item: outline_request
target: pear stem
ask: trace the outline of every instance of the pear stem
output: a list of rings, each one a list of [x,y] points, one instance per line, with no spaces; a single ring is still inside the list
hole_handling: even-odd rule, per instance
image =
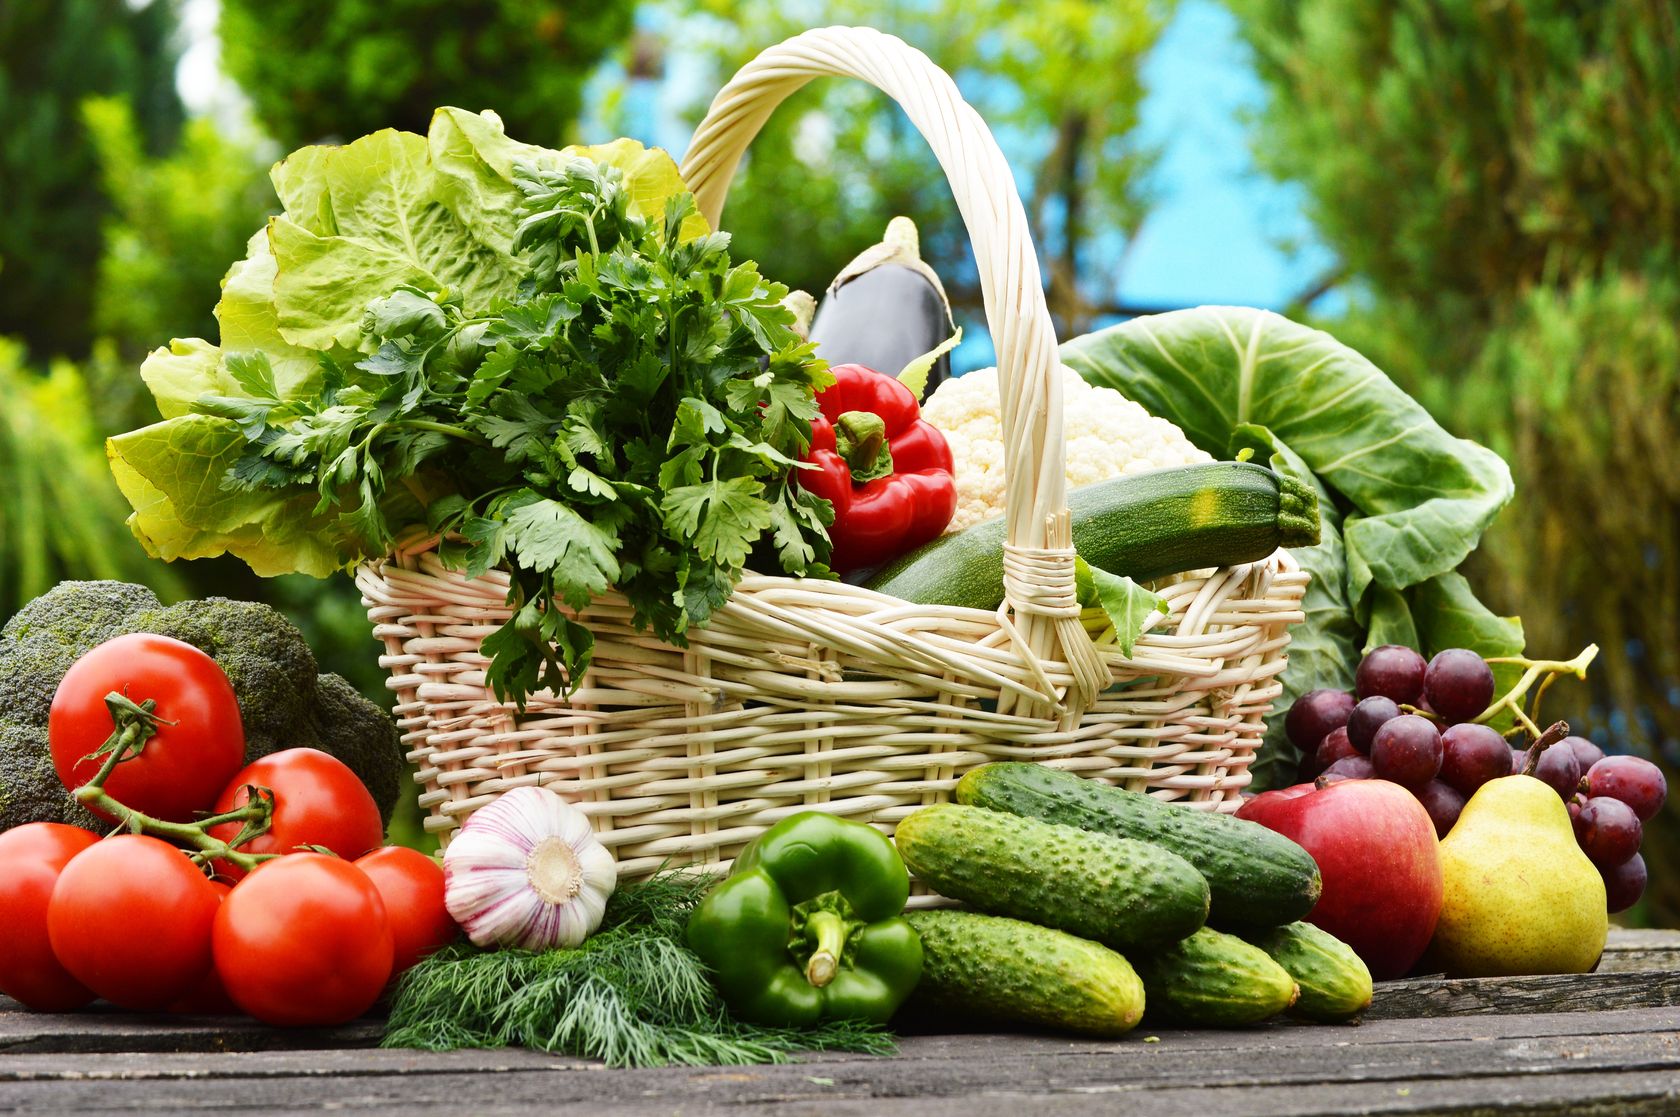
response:
[[[1521,775],[1534,776],[1542,753],[1548,748],[1570,734],[1570,727],[1565,721],[1558,721],[1546,729],[1536,740],[1527,753]]]

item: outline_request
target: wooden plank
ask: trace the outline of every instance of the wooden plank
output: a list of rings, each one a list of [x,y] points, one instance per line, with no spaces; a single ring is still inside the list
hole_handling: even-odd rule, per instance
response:
[[[1144,1107],[1151,1113],[1206,1113],[1210,1104],[1223,1115],[1333,1112],[1474,1112],[1493,1102],[1525,1101],[1521,1113],[1576,1112],[1584,1100],[1616,1105],[1616,1112],[1662,1111],[1653,1104],[1680,1098],[1680,1056],[1671,1037],[1647,1033],[1640,1037],[1609,1037],[1596,1045],[1563,1039],[1513,1052],[1484,1041],[1463,1051],[1424,1043],[1383,1049],[1384,1058],[1274,1060],[1207,1051],[1197,1061],[1136,1047],[1129,1058],[1092,1054],[1001,1059],[820,1061],[792,1067],[614,1072],[554,1063],[554,1070],[495,1075],[439,1070],[418,1056],[374,1074],[313,1073],[260,1076],[105,1077],[93,1066],[90,1076],[13,1080],[5,1088],[6,1104],[16,1111],[179,1111],[242,1106],[255,1111],[319,1112],[326,1109],[402,1109],[412,1116],[443,1112],[513,1112],[529,1107],[585,1106],[592,1114],[709,1112],[748,1106],[798,1113],[1072,1113]],[[295,1055],[253,1054],[230,1060],[297,1059]]]
[[[1586,1011],[1596,1012],[1624,1008],[1659,1008],[1680,1005],[1680,970],[1465,979],[1425,978],[1379,983],[1365,1019],[1428,1018],[1447,1016]]]
[[[28,1052],[212,1052],[328,1048],[369,1047],[377,1044],[385,1029],[383,1019],[369,1018],[334,1029],[275,1029],[245,1017],[201,1017],[128,1013],[100,1004],[69,1014],[41,1014],[29,1012],[9,999],[0,996],[0,1055]]]
[[[1612,931],[1605,953],[1597,969],[1600,973],[1666,970],[1680,971],[1680,931],[1666,930],[1617,930]]]
[[[789,1113],[951,1114],[1111,1112],[1122,1106],[1205,1117],[1211,1104],[1224,1117],[1294,1113],[1472,1113],[1514,1099],[1529,1113],[1576,1112],[1587,1102],[1609,1106],[1603,1112],[1663,1112],[1680,1097],[1680,1011],[1638,1012],[1386,1022],[1358,1028],[1263,1028],[1238,1032],[1160,1032],[1156,1044],[1137,1036],[1113,1043],[1020,1036],[912,1037],[897,1060],[827,1055],[796,1066],[608,1071],[577,1060],[548,1059],[525,1052],[457,1053],[447,1056],[405,1051],[269,1052],[219,1056],[83,1055],[73,1060],[26,1055],[4,1057],[6,1104],[19,1110],[168,1111],[241,1106],[264,1112],[400,1108],[412,1117],[438,1112],[496,1113],[575,1104],[595,1114],[704,1112],[749,1105]]]

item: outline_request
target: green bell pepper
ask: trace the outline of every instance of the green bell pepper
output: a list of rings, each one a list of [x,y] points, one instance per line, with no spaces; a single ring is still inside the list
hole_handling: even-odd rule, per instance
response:
[[[869,826],[817,812],[803,812],[784,819],[751,843],[734,862],[731,873],[708,894],[689,919],[688,944],[713,971],[715,983],[731,1011],[745,1021],[774,1026],[807,1026],[832,1018],[885,1023],[918,983],[922,966],[920,937],[902,916],[909,886],[907,870],[890,839]]]

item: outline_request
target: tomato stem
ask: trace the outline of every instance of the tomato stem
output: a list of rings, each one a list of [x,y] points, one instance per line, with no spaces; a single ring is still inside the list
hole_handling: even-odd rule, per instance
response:
[[[139,756],[159,726],[175,724],[155,716],[156,701],[149,698],[138,704],[115,690],[104,699],[113,719],[114,732],[91,756],[104,756],[104,763],[92,779],[72,792],[74,798],[85,806],[116,819],[127,831],[169,839],[189,847],[188,854],[197,865],[220,859],[247,872],[278,854],[247,854],[234,848],[266,832],[271,825],[274,802],[272,790],[248,786],[248,803],[237,809],[186,823],[159,819],[129,807],[106,792],[104,785],[119,764]],[[210,835],[211,827],[234,822],[243,823],[231,843]]]

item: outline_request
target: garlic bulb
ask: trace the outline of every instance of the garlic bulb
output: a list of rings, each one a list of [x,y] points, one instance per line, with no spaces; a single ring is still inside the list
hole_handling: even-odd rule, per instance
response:
[[[617,880],[613,857],[595,837],[586,815],[554,793],[537,787],[521,787],[502,794],[496,801],[472,813],[444,852],[445,900],[449,914],[479,947],[504,946],[538,950],[579,945],[598,928]]]

